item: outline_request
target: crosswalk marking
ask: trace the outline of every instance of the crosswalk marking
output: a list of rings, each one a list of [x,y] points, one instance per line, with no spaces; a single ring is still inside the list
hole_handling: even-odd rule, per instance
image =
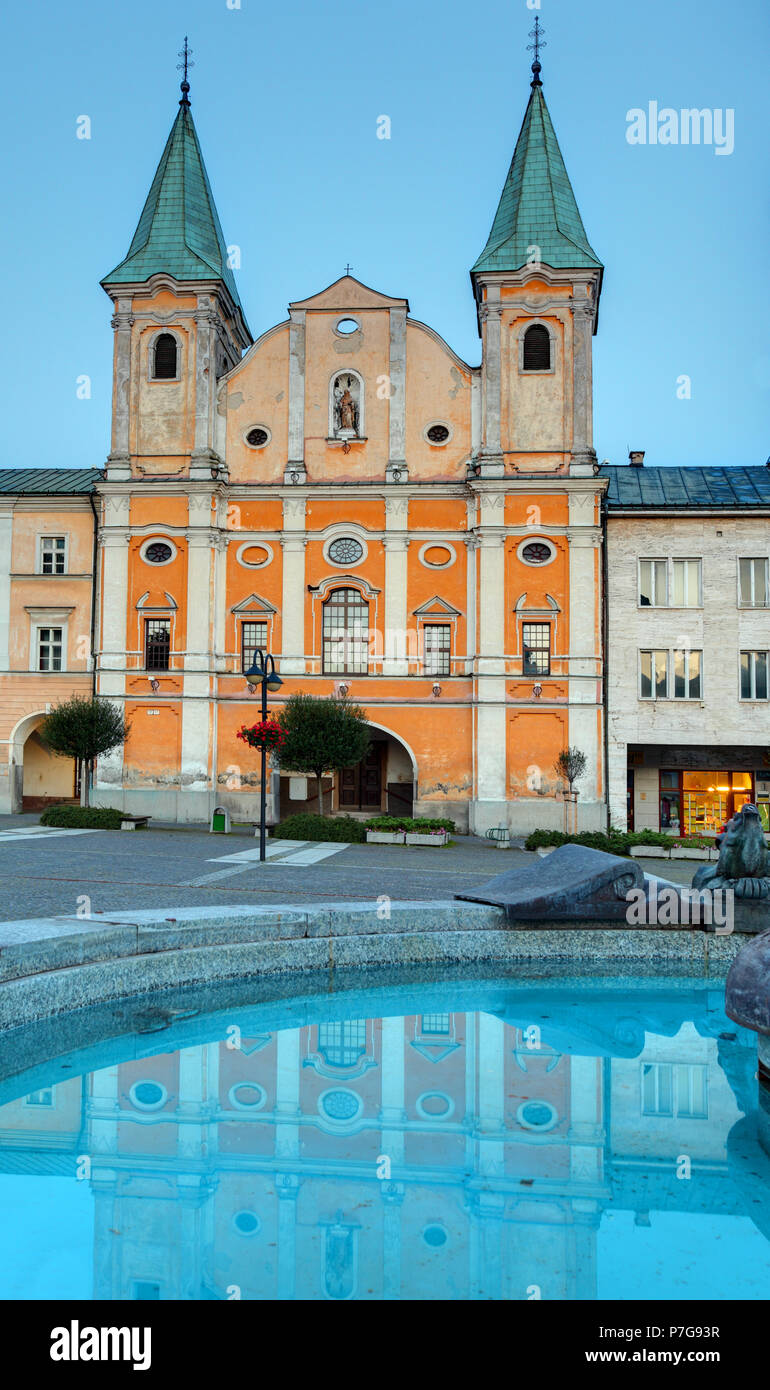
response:
[[[286,866],[306,867],[319,862],[347,848],[348,843],[319,843],[285,840],[281,841],[271,841],[266,844],[266,858],[271,868]],[[245,872],[260,865],[259,849],[255,848],[221,856],[209,858],[207,862],[227,866],[185,882],[184,886],[198,887]]]
[[[101,833],[95,828],[59,828],[43,826],[29,826],[0,831],[0,842],[13,842],[34,838],[39,842],[58,837],[96,833]]]
[[[289,855],[277,861],[275,867],[286,865],[296,866],[300,865],[305,866],[319,862],[347,848],[349,844],[342,842],[316,844],[311,847]]]

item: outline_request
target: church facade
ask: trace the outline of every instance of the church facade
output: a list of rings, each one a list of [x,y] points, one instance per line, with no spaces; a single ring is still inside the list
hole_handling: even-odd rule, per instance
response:
[[[588,757],[579,803],[582,826],[603,823],[600,504],[606,481],[597,475],[592,439],[591,347],[603,270],[585,235],[536,73],[521,133],[487,246],[471,272],[481,343],[481,366],[467,365],[430,327],[411,318],[407,299],[365,286],[350,275],[289,307],[288,318],[252,339],[232,277],[186,91],[127,257],[102,283],[113,303],[115,341],[112,445],[100,494],[98,692],[124,703],[132,729],[122,752],[99,763],[97,800],[164,817],[206,821],[215,803],[248,812],[259,784],[235,736],[256,708],[243,677],[258,646],[274,654],[283,684],[273,710],[293,691],[345,694],[365,709],[373,731],[366,763],[334,779],[333,809],[447,815],[479,833],[502,822],[524,828],[563,818],[554,759],[570,743]],[[315,786],[272,774],[272,816],[315,804]]]

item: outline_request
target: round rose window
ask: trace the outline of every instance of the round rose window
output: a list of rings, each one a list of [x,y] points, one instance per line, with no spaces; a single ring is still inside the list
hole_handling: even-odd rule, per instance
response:
[[[450,431],[447,426],[441,424],[437,424],[430,427],[427,431],[427,438],[433,444],[443,444],[448,440]]]
[[[328,549],[328,557],[334,564],[350,564],[358,562],[363,556],[363,547],[359,541],[354,538],[344,537],[333,540]]]
[[[521,553],[523,559],[531,564],[540,564],[548,562],[551,558],[551,550],[549,546],[543,543],[534,542],[525,546]]]
[[[163,564],[168,562],[172,557],[173,552],[170,546],[163,542],[155,542],[148,545],[144,553],[144,557],[147,562],[154,564]]]
[[[254,427],[246,433],[246,441],[251,447],[258,448],[264,447],[267,443],[269,439],[269,433],[264,427]]]

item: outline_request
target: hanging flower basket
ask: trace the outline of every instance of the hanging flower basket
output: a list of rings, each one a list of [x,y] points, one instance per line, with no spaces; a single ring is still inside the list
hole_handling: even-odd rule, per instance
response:
[[[287,733],[278,721],[271,719],[258,721],[254,726],[242,726],[236,736],[253,748],[264,749],[272,752],[279,751],[285,742]]]

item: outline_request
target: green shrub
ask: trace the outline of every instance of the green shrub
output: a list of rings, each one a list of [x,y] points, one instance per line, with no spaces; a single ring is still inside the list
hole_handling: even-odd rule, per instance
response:
[[[393,817],[385,815],[372,818],[365,823],[365,829],[390,833],[404,830],[410,833],[427,833],[433,830],[445,830],[450,833],[456,833],[455,823],[449,819],[420,817],[416,818],[404,817]]]
[[[313,813],[297,813],[286,818],[272,830],[273,839],[364,843],[366,838],[365,828],[363,823],[351,817],[329,818]]]
[[[63,828],[120,829],[123,813],[115,808],[91,807],[83,807],[76,805],[58,804],[46,808],[41,815],[39,822],[43,825]]]
[[[579,844],[623,856],[628,856],[632,846],[639,845],[659,846],[668,848],[681,842],[664,833],[647,830],[639,832],[626,832],[612,826],[608,832],[592,831],[571,835],[555,830],[537,830],[530,833],[525,842],[525,849],[533,851],[540,847],[555,846],[571,843]],[[694,843],[694,836],[685,842],[689,844]]]

